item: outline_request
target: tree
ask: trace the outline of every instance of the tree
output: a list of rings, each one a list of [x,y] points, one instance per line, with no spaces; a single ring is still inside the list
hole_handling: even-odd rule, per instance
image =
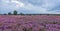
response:
[[[11,12],[9,12],[8,15],[11,15]]]
[[[15,9],[13,13],[15,15],[17,15],[17,11]]]
[[[20,13],[20,15],[25,15],[22,13]]]
[[[2,15],[8,15],[6,13]]]

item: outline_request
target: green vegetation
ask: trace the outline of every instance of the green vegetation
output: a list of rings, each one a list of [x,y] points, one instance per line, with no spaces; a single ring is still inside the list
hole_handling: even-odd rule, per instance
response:
[[[14,9],[13,15],[17,15],[17,11],[15,10]]]
[[[20,15],[25,15],[22,13],[20,13]]]
[[[8,14],[8,15],[12,15],[10,11]]]
[[[14,10],[13,13],[9,12],[8,15],[25,15],[22,13],[18,14],[17,10]],[[8,14],[3,14],[6,15]]]

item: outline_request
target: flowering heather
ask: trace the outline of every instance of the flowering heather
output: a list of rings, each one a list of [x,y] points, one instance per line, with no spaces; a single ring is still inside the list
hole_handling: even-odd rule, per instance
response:
[[[27,16],[15,15],[0,15],[0,31],[60,31],[60,16],[55,16],[51,15],[53,16],[49,15],[51,16],[45,16],[47,15],[43,16],[44,15],[40,16],[40,15],[29,16],[25,15]]]

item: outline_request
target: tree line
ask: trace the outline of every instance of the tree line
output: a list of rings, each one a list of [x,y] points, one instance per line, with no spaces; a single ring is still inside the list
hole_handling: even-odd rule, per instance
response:
[[[22,13],[22,12],[18,14],[17,10],[14,10],[13,13],[9,12],[7,13],[9,14],[2,14],[3,15],[49,15],[47,16],[52,15],[57,15],[55,16],[59,15],[60,17],[60,14],[26,14]],[[0,15],[1,15],[1,14],[0,14]]]
[[[23,13],[17,14],[19,13],[15,10],[12,12],[14,13],[8,12],[8,14],[3,14],[6,15],[25,15]]]
[[[36,14],[26,14],[22,13],[22,12],[18,14],[17,10],[14,10],[13,13],[9,12],[7,13],[9,14],[1,14],[4,15],[31,15],[29,16],[34,15],[38,15]]]

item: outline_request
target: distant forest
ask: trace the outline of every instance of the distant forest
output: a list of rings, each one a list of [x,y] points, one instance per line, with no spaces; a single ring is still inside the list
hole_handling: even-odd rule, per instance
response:
[[[7,13],[9,14],[0,14],[1,15],[48,15],[46,16],[53,15],[59,15],[60,17],[60,14],[26,14],[22,13],[22,12],[18,14],[17,10],[14,10],[13,13],[9,12]]]

